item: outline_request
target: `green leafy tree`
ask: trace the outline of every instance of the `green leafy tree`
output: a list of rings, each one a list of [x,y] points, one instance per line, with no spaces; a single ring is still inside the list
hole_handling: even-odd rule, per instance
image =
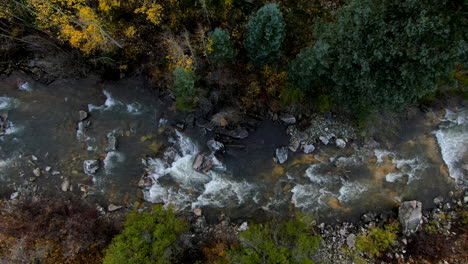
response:
[[[195,85],[196,77],[194,71],[187,70],[181,67],[177,67],[173,72],[174,78],[174,83],[172,91],[176,99],[176,106],[180,109],[185,110],[189,110],[196,106],[197,95],[197,91]]]
[[[241,246],[237,249],[230,252],[229,257],[233,263],[254,264],[260,263],[265,264],[292,264],[296,263],[307,264],[311,264],[315,263],[311,259],[312,255],[320,245],[320,237],[316,236],[311,228],[306,222],[305,216],[284,221],[274,221],[264,224],[251,225],[248,230],[240,234]]]
[[[209,59],[217,63],[224,63],[234,61],[236,56],[236,50],[234,49],[232,41],[230,39],[228,32],[217,27],[214,31],[208,33],[208,40],[207,51]]]
[[[370,228],[368,233],[362,234],[356,238],[356,249],[362,252],[367,254],[370,258],[378,257],[382,256],[382,252],[389,250],[392,246],[396,244],[397,234],[399,227],[398,222],[394,222],[394,223],[387,225],[383,228],[375,227]]]
[[[249,58],[258,66],[262,66],[270,63],[279,58],[281,45],[284,38],[284,33],[285,25],[281,11],[278,8],[277,4],[267,4],[261,8],[253,15],[249,19],[247,26],[247,36],[245,42],[245,47],[248,53]]]
[[[466,23],[466,16],[463,12],[463,1],[435,0],[405,0],[401,1],[383,0],[354,0],[338,11],[334,22],[320,25],[314,32],[318,39],[311,47],[304,49],[290,65],[289,77],[305,90],[316,90],[318,86],[331,90],[341,103],[357,113],[384,108],[393,109],[415,101],[436,90],[437,84],[451,73],[460,51],[461,42],[464,37],[462,24]]]
[[[123,232],[115,237],[107,250],[103,263],[106,264],[148,264],[152,263],[163,264],[167,264],[172,263],[173,251],[173,245],[179,234],[186,230],[186,222],[177,218],[171,209],[166,210],[161,206],[155,206],[152,212],[139,213],[136,211],[131,212],[127,217],[124,227]]]

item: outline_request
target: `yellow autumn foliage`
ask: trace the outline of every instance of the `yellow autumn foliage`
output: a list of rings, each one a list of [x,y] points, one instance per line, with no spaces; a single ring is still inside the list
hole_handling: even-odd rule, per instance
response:
[[[162,15],[163,7],[159,4],[153,2],[145,1],[144,1],[142,6],[141,7],[134,10],[134,13],[139,13],[144,14],[146,15],[146,19],[151,22],[155,25],[159,25],[161,23],[162,19]]]
[[[90,54],[98,50],[105,51],[110,51],[116,43],[111,43],[111,38],[104,30],[102,21],[91,7],[87,6],[85,0],[32,0],[28,2],[28,7],[35,16],[37,26],[41,29],[57,35],[60,39],[68,42],[72,47],[80,49],[86,54]],[[105,9],[118,3],[120,1],[114,0],[99,1],[99,6]],[[106,5],[100,3],[105,1]]]
[[[134,26],[130,26],[125,30],[124,34],[129,38],[133,38],[137,35],[137,31],[135,27]]]
[[[106,12],[110,12],[113,9],[117,7],[120,7],[120,0],[99,0],[99,2],[98,6],[99,10],[108,13]]]

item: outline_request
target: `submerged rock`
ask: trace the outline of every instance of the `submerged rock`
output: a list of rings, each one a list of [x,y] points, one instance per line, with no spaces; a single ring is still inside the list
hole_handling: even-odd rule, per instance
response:
[[[8,112],[4,111],[0,111],[0,135],[5,133],[8,128],[10,127],[10,122],[6,119],[8,119]]]
[[[405,233],[414,233],[419,227],[422,217],[422,206],[421,202],[417,201],[408,201],[402,203],[399,208],[399,212],[398,214],[399,220],[402,226]]]
[[[229,130],[222,128],[218,129],[217,132],[218,133],[222,135],[228,136],[237,139],[244,139],[248,137],[249,135],[248,131],[244,128],[239,127],[233,130]]]
[[[209,158],[202,154],[198,154],[195,159],[192,165],[192,168],[196,170],[201,172],[206,173],[213,167],[213,161]]]
[[[108,144],[106,151],[116,151],[117,145],[117,139],[114,133],[112,132],[107,134]]]
[[[83,167],[84,173],[90,176],[94,175],[97,171],[99,169],[99,165],[97,160],[85,160],[83,163]]]
[[[276,149],[276,156],[278,160],[279,163],[282,164],[287,160],[288,156],[288,149],[287,147],[284,147]]]
[[[207,143],[208,148],[212,151],[218,151],[224,148],[224,144],[213,139],[210,139]]]

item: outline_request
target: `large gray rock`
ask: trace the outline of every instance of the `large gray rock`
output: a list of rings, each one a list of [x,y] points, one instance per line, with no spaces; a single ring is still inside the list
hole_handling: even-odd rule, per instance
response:
[[[65,192],[69,190],[71,185],[71,183],[69,179],[67,178],[65,178],[61,185],[61,190]]]
[[[347,244],[349,248],[353,249],[355,245],[355,243],[356,235],[354,234],[350,234],[346,239],[346,244]]]
[[[198,154],[195,159],[192,165],[192,168],[203,173],[207,173],[213,166],[213,161],[209,158],[202,154]]]
[[[113,212],[123,208],[123,206],[113,205],[115,204],[111,204],[108,206],[108,210],[109,212]]]
[[[308,154],[312,153],[315,149],[315,146],[312,144],[305,144],[303,147],[303,149],[304,153]]]
[[[239,127],[233,130],[229,130],[222,128],[218,129],[217,132],[218,133],[222,135],[228,136],[237,139],[244,139],[248,137],[249,135],[248,131],[246,129]]]
[[[83,169],[85,173],[86,174],[90,176],[94,175],[99,168],[99,165],[97,160],[85,160],[83,163]]]
[[[287,147],[284,147],[276,149],[276,157],[279,163],[281,164],[285,162],[287,160],[288,156],[288,149]]]
[[[296,152],[300,145],[299,141],[295,140],[291,142],[290,143],[288,148],[293,152]]]
[[[88,113],[87,112],[83,110],[79,110],[79,121],[83,121],[84,120],[88,117]]]
[[[281,116],[280,119],[283,123],[287,125],[291,125],[296,123],[296,118],[294,116],[290,115],[283,115],[285,116]]]
[[[213,139],[210,139],[207,143],[208,148],[212,151],[218,151],[224,148],[224,144]]]
[[[422,217],[422,206],[421,202],[417,201],[408,201],[402,203],[399,208],[399,212],[398,217],[403,229],[403,232],[408,233],[412,233],[416,232],[420,225],[420,224]]]
[[[341,148],[345,148],[346,146],[346,142],[342,139],[336,139],[336,140],[335,142],[337,147]]]

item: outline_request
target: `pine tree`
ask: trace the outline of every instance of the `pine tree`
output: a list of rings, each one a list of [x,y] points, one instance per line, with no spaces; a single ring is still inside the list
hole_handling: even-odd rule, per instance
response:
[[[219,28],[217,28],[213,31],[208,33],[208,38],[207,51],[209,59],[217,63],[224,63],[234,61],[236,56],[236,52],[230,39],[229,35],[226,31]]]
[[[284,33],[285,25],[281,11],[278,8],[277,4],[267,4],[261,8],[253,15],[249,19],[247,26],[247,36],[245,42],[245,47],[248,53],[249,58],[258,66],[262,66],[270,63],[279,58],[280,54],[281,45],[284,38]]]

